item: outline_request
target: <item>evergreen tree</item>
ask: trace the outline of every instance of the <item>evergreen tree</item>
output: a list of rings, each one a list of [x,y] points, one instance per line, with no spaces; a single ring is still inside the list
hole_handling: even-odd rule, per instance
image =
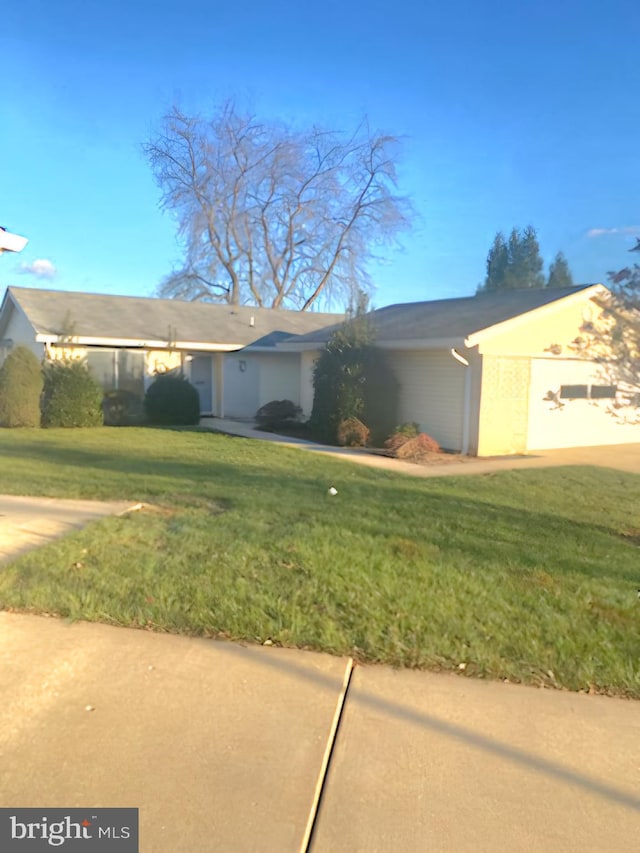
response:
[[[542,288],[546,285],[543,270],[543,262],[540,251],[536,230],[530,225],[525,230],[520,241],[520,248],[521,254],[519,267],[513,267],[516,275],[517,287],[526,288]]]
[[[544,287],[543,263],[535,229],[528,225],[523,232],[516,228],[512,229],[507,243],[501,231],[497,233],[487,258],[487,273],[482,291],[487,292],[499,290],[508,290]]]
[[[567,260],[562,252],[558,252],[555,257],[549,268],[549,274],[547,283],[547,287],[552,288],[561,288],[570,287],[574,284]]]
[[[504,285],[505,278],[509,261],[508,249],[503,234],[499,231],[495,237],[487,257],[486,266],[486,275],[484,285],[481,289],[485,291],[490,291],[501,289]]]

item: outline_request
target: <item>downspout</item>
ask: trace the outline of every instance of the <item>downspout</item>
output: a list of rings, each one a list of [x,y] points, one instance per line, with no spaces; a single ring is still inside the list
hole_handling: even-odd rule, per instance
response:
[[[470,425],[471,382],[471,372],[469,363],[454,347],[450,350],[452,357],[466,368],[465,373],[463,411],[463,423],[462,446],[461,450],[462,454],[467,455],[469,451]]]

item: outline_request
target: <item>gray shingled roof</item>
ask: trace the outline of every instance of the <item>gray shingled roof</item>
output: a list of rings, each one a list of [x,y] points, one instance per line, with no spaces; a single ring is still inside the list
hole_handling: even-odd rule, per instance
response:
[[[269,309],[140,297],[119,296],[15,287],[7,289],[39,334],[57,335],[66,331],[65,324],[71,323],[74,335],[80,338],[110,338],[116,340],[157,341],[178,341],[195,343],[245,346],[259,340],[262,346],[274,346],[276,341],[288,336],[308,333],[341,320],[344,315]]]
[[[462,340],[475,333],[585,289],[593,285],[582,285],[559,289],[527,289],[486,293],[470,297],[390,305],[370,313],[377,341],[426,340]],[[313,331],[286,342],[294,344],[325,343],[339,324],[330,327]]]

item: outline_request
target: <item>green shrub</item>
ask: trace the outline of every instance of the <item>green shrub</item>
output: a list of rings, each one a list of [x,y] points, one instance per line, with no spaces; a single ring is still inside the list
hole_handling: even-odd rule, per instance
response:
[[[0,427],[40,427],[40,401],[43,385],[42,369],[39,360],[31,350],[23,346],[18,346],[10,352],[0,369]]]
[[[121,426],[140,425],[145,421],[143,399],[140,395],[128,390],[121,389],[107,392],[104,396],[102,404],[105,425],[112,426]]]
[[[369,426],[371,433],[371,442],[375,447],[380,447],[396,422],[399,396],[399,384],[389,362],[387,352],[372,345],[366,348],[363,354],[364,377],[362,420]]]
[[[255,417],[257,424],[260,429],[273,430],[292,427],[297,425],[302,414],[302,409],[290,400],[273,400],[261,407],[257,412]]]
[[[370,432],[366,425],[355,417],[351,417],[339,422],[337,433],[337,441],[340,446],[357,447],[366,446],[369,440]]]
[[[183,375],[165,374],[157,377],[147,390],[144,400],[144,408],[150,424],[159,425],[191,425],[199,423],[200,417],[200,399],[196,388]]]
[[[398,392],[398,383],[387,359],[386,353],[373,345],[373,330],[366,316],[358,316],[336,330],[319,356],[314,369],[314,400],[310,424],[313,434],[320,440],[332,443],[337,441],[338,426],[343,421],[353,417],[365,421],[371,430],[371,437],[374,444],[380,444],[391,430],[396,419]]]
[[[84,362],[76,360],[69,361],[55,361],[47,363],[44,370],[44,388],[42,400],[42,426],[47,427],[86,427],[101,426],[103,422],[102,400],[104,391],[92,376]]]
[[[394,434],[400,434],[408,438],[414,438],[420,433],[419,424],[416,422],[405,422],[397,426],[394,430]]]

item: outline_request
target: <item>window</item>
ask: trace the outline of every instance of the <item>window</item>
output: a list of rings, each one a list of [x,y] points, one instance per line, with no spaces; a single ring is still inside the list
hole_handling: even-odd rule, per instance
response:
[[[615,398],[617,391],[617,386],[607,385],[594,385],[590,387],[590,395],[591,399],[610,399]]]
[[[560,399],[612,399],[616,397],[617,390],[617,386],[613,385],[562,385],[560,391]]]
[[[560,399],[586,399],[588,396],[588,385],[562,385],[560,392]]]

